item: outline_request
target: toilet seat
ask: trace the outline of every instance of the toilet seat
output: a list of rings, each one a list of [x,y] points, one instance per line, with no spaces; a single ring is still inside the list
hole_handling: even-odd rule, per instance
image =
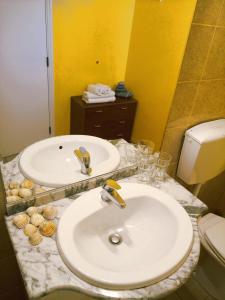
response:
[[[198,219],[198,226],[201,242],[205,249],[224,267],[225,267],[225,219],[221,217],[211,213],[210,213]]]

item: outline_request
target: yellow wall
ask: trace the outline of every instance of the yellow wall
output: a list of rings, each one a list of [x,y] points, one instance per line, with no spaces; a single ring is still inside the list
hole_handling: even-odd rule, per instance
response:
[[[157,149],[160,148],[169,111],[173,97],[187,39],[195,7],[197,0],[164,0],[161,2],[158,0],[137,0],[135,9],[128,61],[127,65],[126,82],[133,92],[139,102],[137,115],[133,133],[133,140],[143,138],[147,138],[155,141]]]
[[[54,61],[55,83],[55,128],[56,134],[65,134],[69,133],[70,112],[70,97],[73,95],[81,95],[88,83],[101,82],[106,84],[113,85],[120,80],[124,80],[130,37],[135,0],[53,0],[53,23],[54,45]],[[99,64],[95,63],[99,60]]]

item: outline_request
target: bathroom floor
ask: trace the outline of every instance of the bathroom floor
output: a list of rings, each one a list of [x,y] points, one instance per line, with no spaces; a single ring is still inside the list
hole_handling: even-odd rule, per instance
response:
[[[0,267],[0,299],[9,300],[14,299],[19,300],[23,300],[27,299],[26,293],[21,276],[14,253],[8,234],[7,229],[5,225],[4,218],[4,214],[3,195],[2,184],[0,181]],[[166,300],[211,300],[216,299],[209,295],[201,284],[197,280],[194,273],[187,283],[173,294],[163,299]]]

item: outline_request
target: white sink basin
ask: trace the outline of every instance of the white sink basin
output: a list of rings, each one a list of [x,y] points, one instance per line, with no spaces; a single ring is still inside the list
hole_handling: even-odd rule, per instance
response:
[[[99,287],[113,289],[131,289],[146,286],[161,280],[171,274],[181,265],[191,249],[193,236],[192,224],[187,213],[172,197],[157,189],[146,185],[129,183],[123,183],[119,192],[128,205],[125,209],[121,209],[114,205],[103,202],[100,195],[101,188],[94,189],[86,193],[73,202],[65,211],[60,220],[57,235],[57,244],[62,258],[71,271],[83,279]],[[113,245],[109,239],[110,235],[118,233],[122,240],[121,244]]]
[[[39,184],[50,187],[58,187],[89,178],[90,176],[82,174],[80,164],[74,153],[75,148],[79,148],[81,146],[85,147],[90,154],[91,160],[91,166],[93,171],[91,177],[100,175],[114,170],[118,167],[120,160],[120,156],[117,148],[107,141],[97,137],[81,135],[70,135],[66,136],[60,136],[46,139],[33,144],[25,149],[22,153],[19,162],[20,169],[24,176],[33,180]]]

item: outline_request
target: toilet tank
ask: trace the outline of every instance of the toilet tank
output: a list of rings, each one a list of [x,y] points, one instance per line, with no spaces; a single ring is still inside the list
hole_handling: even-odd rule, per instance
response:
[[[204,183],[212,178],[216,176],[225,170],[225,119],[221,119],[200,124],[194,127],[187,130],[185,134],[185,137],[182,149],[178,166],[177,175],[181,179],[188,184],[195,184]]]

